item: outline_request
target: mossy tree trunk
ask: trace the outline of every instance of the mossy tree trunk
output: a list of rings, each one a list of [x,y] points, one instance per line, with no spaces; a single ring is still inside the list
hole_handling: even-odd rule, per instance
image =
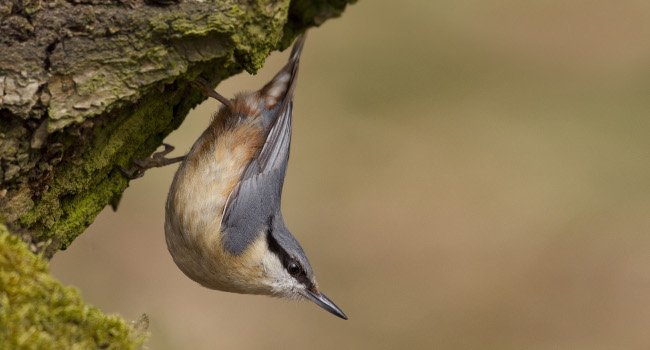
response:
[[[0,2],[0,220],[8,230],[0,229],[0,236],[13,235],[0,243],[0,317],[0,329],[6,328],[10,313],[29,303],[47,303],[47,300],[31,300],[11,294],[25,289],[9,287],[8,283],[25,283],[36,278],[32,271],[21,272],[13,257],[26,253],[19,246],[27,247],[36,260],[47,258],[70,244],[94,219],[105,206],[118,201],[129,182],[118,169],[152,153],[169,133],[179,126],[190,109],[206,98],[190,84],[199,76],[214,84],[243,70],[255,73],[271,51],[286,48],[300,32],[340,14],[350,0],[10,0]],[[41,329],[37,321],[31,328]],[[6,278],[7,274],[23,277]]]

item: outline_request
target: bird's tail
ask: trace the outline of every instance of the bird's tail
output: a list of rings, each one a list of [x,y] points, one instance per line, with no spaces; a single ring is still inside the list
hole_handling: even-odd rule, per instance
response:
[[[266,101],[267,108],[272,109],[276,104],[281,103],[281,109],[285,109],[292,99],[296,84],[299,62],[306,38],[306,34],[302,34],[296,41],[294,45],[288,62],[274,77],[274,78],[261,89],[262,96]]]
[[[290,57],[290,61],[294,61],[299,59],[303,49],[305,40],[306,40],[306,33],[302,33],[296,40],[292,49],[292,51]]]

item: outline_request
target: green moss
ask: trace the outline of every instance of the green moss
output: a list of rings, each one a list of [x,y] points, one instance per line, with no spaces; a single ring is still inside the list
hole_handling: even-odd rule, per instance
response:
[[[116,167],[117,164],[128,168],[132,159],[143,158],[152,152],[160,143],[163,137],[180,124],[180,116],[173,113],[175,107],[184,96],[195,103],[200,100],[198,94],[193,95],[185,89],[179,89],[168,98],[162,99],[154,95],[147,97],[130,114],[116,113],[123,115],[119,123],[101,123],[93,128],[94,135],[84,154],[78,159],[56,169],[51,187],[43,196],[35,207],[19,220],[23,226],[31,226],[35,236],[40,241],[50,239],[61,249],[67,247],[93,220],[98,213],[114,198],[124,191],[128,184],[127,180]],[[191,105],[186,104],[182,113],[183,117]]]
[[[0,224],[0,347],[4,349],[28,348],[33,349],[140,349],[146,338],[146,333],[136,330],[117,315],[106,315],[96,308],[85,304],[76,289],[63,286],[49,275],[46,261],[41,257],[31,253],[24,242],[7,232],[6,228]]]
[[[41,9],[41,2],[38,0],[23,0],[22,3],[22,7],[24,12],[28,15],[32,15],[34,14]]]
[[[166,135],[179,126],[188,111],[205,98],[188,83],[200,75],[216,83],[244,69],[252,73],[261,67],[269,53],[281,46],[286,46],[302,30],[342,11],[346,4],[345,0],[298,0],[292,1],[258,0],[239,3],[212,0],[197,4],[194,11],[180,13],[168,12],[148,18],[141,37],[159,36],[171,41],[165,45],[146,46],[157,40],[135,41],[130,45],[138,52],[136,57],[127,50],[124,59],[113,64],[124,64],[123,77],[129,87],[148,86],[138,90],[137,104],[124,99],[102,115],[87,119],[93,122],[92,134],[81,137],[61,129],[51,113],[48,127],[52,133],[48,142],[63,144],[66,150],[72,150],[61,163],[54,166],[46,190],[33,200],[34,205],[17,220],[21,228],[29,232],[32,240],[40,246],[45,242],[53,242],[48,251],[48,255],[65,248],[86,228],[107,204],[114,203],[129,184],[117,166],[129,167],[133,160],[147,157],[159,146]],[[114,97],[125,95],[126,91],[114,90],[103,73],[84,81],[87,89],[78,87],[90,96],[96,90]],[[143,65],[150,67],[147,74],[131,74],[132,68],[138,72]],[[80,122],[89,117],[79,113]],[[134,62],[138,63],[136,69],[131,66]]]

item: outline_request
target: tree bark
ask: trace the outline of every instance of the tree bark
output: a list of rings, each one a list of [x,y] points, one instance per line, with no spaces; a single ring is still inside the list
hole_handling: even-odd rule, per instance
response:
[[[37,255],[35,259],[47,259],[59,250],[64,249],[87,227],[107,204],[116,204],[129,183],[118,167],[128,167],[134,159],[147,157],[160,145],[165,136],[178,127],[190,109],[206,98],[190,84],[199,76],[213,84],[244,70],[252,73],[259,69],[271,51],[286,48],[301,31],[340,15],[349,0],[0,0],[0,222],[5,223],[0,236],[19,237],[22,242],[0,245],[0,257],[18,254],[22,244]],[[9,285],[0,285],[0,329],[10,319],[1,315],[12,311]],[[7,283],[6,274],[15,273],[22,277],[31,275],[0,262],[0,282]]]
[[[297,33],[328,18],[339,15],[346,5],[344,0],[257,1],[243,0],[185,0],[179,3],[174,0],[13,0],[0,6],[0,113],[0,216],[12,232],[21,234],[35,252],[46,248],[48,256],[68,246],[93,220],[106,204],[117,201],[129,182],[118,170],[118,166],[128,167],[134,158],[145,158],[160,145],[162,139],[180,124],[190,108],[206,98],[189,83],[200,76],[214,84],[244,69],[252,73],[260,68],[270,51],[288,46]]]

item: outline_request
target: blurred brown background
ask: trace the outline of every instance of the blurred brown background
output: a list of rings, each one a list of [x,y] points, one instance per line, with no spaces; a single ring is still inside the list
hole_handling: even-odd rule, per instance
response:
[[[151,349],[478,349],[646,349],[650,348],[650,25],[650,3],[646,1],[425,1],[363,1],[349,8],[343,17],[310,32],[303,57],[295,105],[292,153],[283,201],[285,219],[309,255],[322,288],[351,318],[342,322],[308,302],[294,303],[265,297],[236,295],[204,289],[184,276],[173,263],[164,243],[162,207],[176,166],[151,172],[130,185],[116,214],[107,208],[85,234],[52,260],[53,273],[65,282],[79,287],[88,302],[132,320],[146,312],[151,320]],[[197,108],[167,141],[177,147],[176,155],[183,154],[206,126],[217,104],[210,101]],[[257,89],[285,62],[286,53],[277,53],[256,77],[239,75],[217,88],[230,97],[237,91]]]

